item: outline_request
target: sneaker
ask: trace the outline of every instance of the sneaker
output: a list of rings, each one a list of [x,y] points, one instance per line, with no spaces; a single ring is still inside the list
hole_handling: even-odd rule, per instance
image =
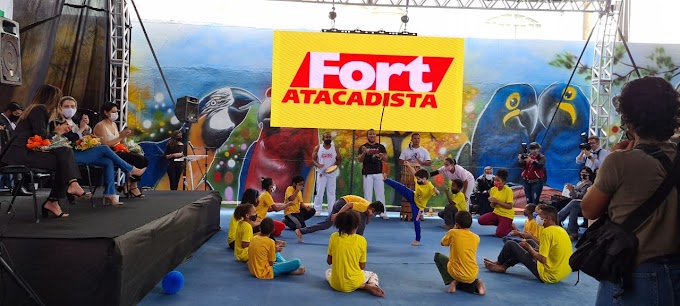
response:
[[[389,217],[386,213],[383,213],[379,215],[383,218],[381,219],[388,220],[389,218]]]
[[[321,212],[317,211],[314,216],[317,217],[321,216]]]

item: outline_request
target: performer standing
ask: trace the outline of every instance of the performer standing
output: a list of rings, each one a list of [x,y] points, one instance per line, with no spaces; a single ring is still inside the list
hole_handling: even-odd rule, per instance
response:
[[[325,132],[322,137],[323,145],[317,145],[314,149],[312,156],[312,162],[317,169],[316,192],[316,196],[314,202],[314,207],[316,211],[316,216],[319,216],[322,209],[322,203],[325,189],[328,206],[328,211],[331,212],[336,199],[336,181],[340,171],[329,169],[332,166],[339,166],[341,162],[341,158],[337,147],[333,146],[332,137],[330,132]]]
[[[183,157],[183,149],[184,145],[182,142],[182,131],[175,131],[172,136],[168,142],[166,147],[165,154],[166,159],[168,159],[168,166],[167,171],[169,182],[170,190],[177,190],[181,175],[185,165],[185,161],[175,161],[175,159]]]
[[[402,151],[399,157],[399,164],[402,168],[400,182],[411,190],[415,190],[415,186],[414,175],[405,166],[407,162],[416,171],[420,170],[422,166],[429,166],[432,162],[428,151],[420,146],[420,135],[414,132],[411,136],[411,141],[408,147]],[[409,211],[410,203],[405,196],[402,201],[401,218],[405,221],[411,219],[415,220],[414,211]]]
[[[385,203],[385,199],[384,188],[382,162],[387,160],[386,148],[381,144],[376,142],[376,133],[374,129],[370,129],[367,133],[368,142],[363,145],[359,148],[359,161],[362,162],[362,173],[364,197],[367,201],[371,202],[373,193],[375,190],[375,200],[381,203]],[[381,212],[380,216],[384,219],[389,219],[385,212]]]

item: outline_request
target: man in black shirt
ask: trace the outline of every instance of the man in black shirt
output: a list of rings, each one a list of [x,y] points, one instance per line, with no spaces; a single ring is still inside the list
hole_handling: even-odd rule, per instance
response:
[[[358,151],[359,157],[359,161],[362,162],[362,173],[364,198],[370,202],[373,202],[373,193],[375,190],[375,200],[385,204],[385,198],[383,176],[382,162],[387,160],[386,148],[381,144],[376,142],[376,131],[370,128],[367,133],[368,142],[361,146]],[[383,219],[388,219],[388,215],[384,212],[380,214]]]

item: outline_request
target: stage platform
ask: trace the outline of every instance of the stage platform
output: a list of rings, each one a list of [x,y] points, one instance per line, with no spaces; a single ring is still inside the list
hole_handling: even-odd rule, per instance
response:
[[[76,205],[62,204],[64,211],[71,214],[68,218],[58,219],[54,218],[42,219],[40,223],[34,223],[31,197],[20,197],[15,204],[15,214],[5,215],[9,197],[2,197],[3,202],[0,208],[0,236],[4,231],[2,256],[10,265],[33,289],[46,305],[135,305],[171,270],[180,264],[214,234],[220,230],[220,209],[221,197],[217,191],[147,191],[145,198],[120,199],[126,204],[122,207],[102,206],[91,207],[90,201],[80,201]],[[5,274],[1,278],[0,295],[6,287],[5,305],[26,305],[30,303],[26,296]],[[41,192],[39,205],[46,199],[47,193]],[[101,195],[95,198],[95,203],[101,203]]]

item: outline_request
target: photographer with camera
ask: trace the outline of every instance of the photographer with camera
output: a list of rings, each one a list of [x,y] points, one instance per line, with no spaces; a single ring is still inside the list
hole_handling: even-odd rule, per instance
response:
[[[586,138],[586,134],[584,132],[582,135],[584,143],[580,144],[578,149],[582,150],[576,158],[576,164],[584,164],[585,162],[585,167],[590,168],[594,172],[600,167],[601,163],[604,159],[609,153],[609,151],[605,149],[600,149],[600,139],[596,136],[591,136]]]
[[[546,159],[544,155],[540,154],[540,144],[533,142],[528,146],[529,153],[526,153],[525,144],[523,144],[523,153],[518,155],[518,162],[522,165],[523,169],[521,175],[523,179],[523,185],[528,204],[540,204],[540,197],[545,179],[546,173],[545,169]]]
[[[384,179],[383,175],[382,162],[387,160],[386,147],[376,141],[376,133],[374,129],[370,129],[367,133],[367,138],[368,142],[361,146],[358,151],[359,157],[359,161],[362,162],[362,174],[364,197],[362,197],[372,203],[373,193],[375,190],[375,200],[385,204]],[[385,211],[380,215],[384,219],[389,219]]]

